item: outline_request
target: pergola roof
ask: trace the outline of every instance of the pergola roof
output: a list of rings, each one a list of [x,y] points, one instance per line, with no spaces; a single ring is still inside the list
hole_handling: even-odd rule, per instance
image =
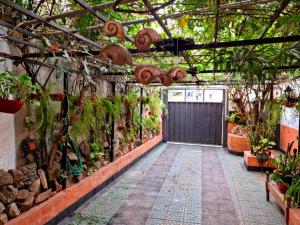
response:
[[[274,55],[286,48],[293,53],[293,58],[287,62],[276,65],[277,70],[294,70],[299,68],[300,50],[299,44],[300,36],[300,5],[295,1],[288,0],[276,1],[267,0],[249,1],[239,1],[159,0],[152,1],[146,0],[119,0],[110,2],[77,0],[71,1],[58,1],[52,0],[26,1],[26,4],[21,1],[0,0],[5,7],[1,16],[0,25],[6,27],[19,35],[9,35],[1,37],[18,46],[31,47],[34,51],[21,47],[21,55],[12,55],[0,52],[1,57],[10,58],[21,63],[35,65],[41,65],[56,69],[61,67],[47,62],[47,58],[61,56],[89,67],[96,70],[98,74],[128,74],[128,66],[113,66],[99,58],[99,52],[106,43],[117,43],[129,49],[133,56],[135,65],[144,63],[157,64],[163,67],[168,67],[179,64],[194,76],[204,73],[212,73],[214,78],[215,73],[235,73],[240,71],[238,65],[242,66],[250,58],[262,54],[264,58],[273,51]],[[163,43],[155,46],[145,53],[138,52],[133,44],[133,37],[144,27],[151,27],[160,32],[165,39]],[[125,42],[121,42],[113,38],[106,37],[101,30],[103,23],[109,20],[115,20],[122,24],[127,29]],[[62,50],[54,53],[48,50],[45,46],[58,43]],[[274,69],[274,65],[265,64],[263,70]],[[44,46],[39,44],[35,40],[43,40]],[[72,69],[63,68],[72,72]]]

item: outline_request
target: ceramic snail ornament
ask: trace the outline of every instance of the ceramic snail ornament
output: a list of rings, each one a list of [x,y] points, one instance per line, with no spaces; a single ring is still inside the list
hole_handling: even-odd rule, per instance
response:
[[[141,83],[145,85],[147,85],[162,75],[164,72],[162,69],[157,66],[153,65],[140,65],[136,67],[134,71],[134,74],[137,80]]]
[[[101,58],[107,60],[111,60],[112,63],[118,65],[124,65],[126,64],[131,65],[132,63],[132,57],[129,51],[126,49],[118,45],[114,44],[109,44],[111,45],[108,45],[101,50],[100,55]]]
[[[139,31],[134,40],[134,43],[138,50],[141,51],[146,51],[150,48],[151,44],[160,42],[163,40],[161,36],[158,32],[151,28],[144,28],[143,30]]]
[[[115,37],[119,38],[121,40],[125,40],[125,35],[123,27],[118,22],[114,21],[106,21],[103,27],[103,31],[107,36],[112,37],[114,36]]]
[[[173,84],[173,80],[172,76],[168,73],[165,73],[163,74],[159,77],[161,82],[164,86],[169,86]]]
[[[182,79],[186,77],[187,73],[186,72],[183,68],[179,67],[174,67],[170,69],[167,74],[168,74],[168,76],[172,78],[173,82],[177,82],[182,80]]]

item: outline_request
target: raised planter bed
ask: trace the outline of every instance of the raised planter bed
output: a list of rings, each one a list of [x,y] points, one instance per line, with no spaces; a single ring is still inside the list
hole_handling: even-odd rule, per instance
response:
[[[246,167],[248,171],[273,171],[276,167],[272,162],[272,160],[276,155],[275,151],[273,151],[272,150],[270,159],[266,162],[262,164],[260,164],[255,155],[251,154],[251,151],[245,151],[244,154],[244,162]]]
[[[271,181],[270,180],[269,176],[269,172],[267,172],[266,177],[266,200],[269,201],[270,201],[270,192],[278,204],[282,209],[285,215],[285,217],[286,225],[298,225],[300,224],[300,220],[299,219],[297,223],[297,218],[300,219],[300,211],[293,209],[291,209],[291,201],[289,197],[286,201],[284,198],[284,194],[280,192],[280,191],[277,186],[277,184]]]
[[[233,128],[238,125],[238,124],[230,122],[228,122],[227,128],[227,132],[228,134],[231,133]]]
[[[248,137],[244,135],[239,135],[231,133],[228,133],[227,138],[228,151],[231,153],[238,155],[244,155],[245,150],[246,151],[250,151],[251,150],[251,146]]]
[[[102,168],[90,176],[87,177],[80,182],[56,194],[48,200],[36,206],[25,212],[16,218],[9,221],[6,225],[32,225],[53,224],[57,224],[64,216],[64,214],[70,213],[91,197],[97,192],[106,186],[110,182],[127,169],[135,162],[157,145],[162,141],[162,136],[161,134],[141,145],[125,155],[119,158],[115,161]]]
[[[300,225],[300,208],[292,208],[290,209],[289,210],[289,225]]]

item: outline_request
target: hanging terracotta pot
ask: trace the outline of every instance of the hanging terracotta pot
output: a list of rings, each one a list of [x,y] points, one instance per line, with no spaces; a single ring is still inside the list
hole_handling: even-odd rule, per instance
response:
[[[104,24],[103,31],[107,36],[111,37],[113,36],[118,38],[122,40],[125,40],[125,35],[124,30],[122,26],[122,25],[115,21],[108,21]]]
[[[183,68],[179,67],[175,67],[171,68],[168,72],[168,74],[171,78],[172,76],[173,82],[177,82],[183,80],[181,79],[185,78],[187,73],[186,72]]]
[[[29,99],[34,100],[39,100],[43,98],[41,97],[43,97],[41,93],[32,93],[29,95]]]
[[[97,98],[98,97],[94,95],[90,97],[91,100],[94,104],[96,102]]]
[[[151,44],[160,42],[163,40],[161,36],[158,32],[151,28],[144,28],[143,30],[139,31],[135,38],[134,43],[138,50],[141,51],[146,51],[150,48]]]
[[[24,103],[23,101],[19,100],[12,100],[0,98],[0,112],[8,113],[13,114],[15,114],[17,112],[23,107]]]
[[[145,85],[147,85],[153,81],[156,78],[160,76],[164,73],[162,69],[157,66],[153,65],[140,65],[135,68],[134,74],[137,80],[141,83]]]
[[[131,65],[132,63],[132,57],[129,51],[126,49],[118,45],[114,44],[109,44],[111,45],[108,45],[101,50],[100,55],[101,58],[107,60],[111,60],[112,63],[118,65],[124,65],[126,64]]]
[[[50,98],[54,101],[63,101],[65,97],[65,94],[63,93],[53,93],[55,94],[50,94]]]
[[[59,52],[57,51],[61,50],[61,46],[58,44],[53,44],[47,49],[51,52]]]
[[[27,142],[27,144],[29,151],[33,151],[37,149],[37,145],[36,141],[32,140],[31,140]]]

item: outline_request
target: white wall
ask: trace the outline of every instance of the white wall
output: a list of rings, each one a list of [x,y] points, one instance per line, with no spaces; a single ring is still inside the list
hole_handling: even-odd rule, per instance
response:
[[[0,168],[6,170],[10,169],[14,169],[16,166],[16,153],[15,138],[14,115],[10,114],[2,113],[0,111]],[[8,70],[12,70],[13,69],[13,65],[11,60],[5,60],[4,62],[0,62],[0,71]],[[0,39],[0,52],[10,53],[10,49],[8,44],[7,43],[7,42],[2,39]],[[0,35],[6,34],[6,30],[1,26],[0,27]]]
[[[287,126],[291,128],[299,129],[299,112],[294,108],[290,108],[284,107],[283,111],[282,112],[281,120],[281,124]]]

